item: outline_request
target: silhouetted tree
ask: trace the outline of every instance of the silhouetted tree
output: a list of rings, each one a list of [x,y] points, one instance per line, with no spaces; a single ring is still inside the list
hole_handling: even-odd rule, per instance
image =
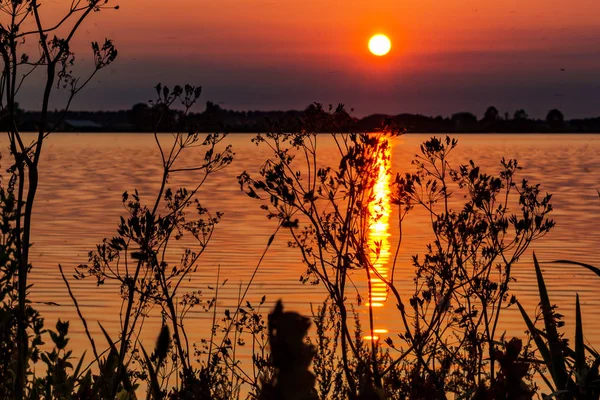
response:
[[[564,116],[562,112],[557,109],[553,109],[548,112],[548,113],[546,117],[546,121],[552,130],[557,130],[563,127],[564,123]]]
[[[138,103],[133,106],[131,110],[130,118],[130,122],[133,126],[133,130],[139,132],[146,132],[151,130],[152,126],[152,117],[150,107],[145,103]]]
[[[500,121],[501,121],[499,112],[497,108],[493,106],[487,107],[487,109],[481,122],[483,129],[488,132],[493,131],[498,131],[502,130],[500,125]]]
[[[525,121],[529,119],[529,115],[527,113],[524,109],[519,109],[514,112],[514,114],[513,119],[516,121]]]
[[[8,110],[4,109],[5,108],[0,108],[0,131],[7,131],[11,129],[10,122],[8,115]],[[21,126],[22,119],[24,114],[23,110],[19,107],[19,103],[15,101],[14,106],[14,119],[18,126]]]
[[[498,120],[499,118],[499,112],[497,108],[493,106],[489,106],[491,107],[488,107],[484,115],[484,116],[483,120],[487,122],[494,122]]]
[[[210,101],[207,110],[199,113],[191,113],[185,118],[188,125],[201,132],[213,132],[218,129],[234,132],[258,132],[274,129],[278,131],[292,131],[297,130],[304,112],[299,110],[277,111],[241,111],[226,109]],[[128,110],[112,111],[48,111],[47,119],[50,124],[60,126],[59,122],[64,119],[75,119],[90,120],[102,125],[102,129],[108,132],[121,132],[125,131],[148,132],[153,130],[154,115],[158,113],[149,105],[140,102]],[[453,120],[448,117],[402,113],[397,115],[373,114],[357,120],[351,119],[355,131],[377,131],[386,126],[390,127],[390,122],[395,126],[403,128],[408,132],[432,133],[441,132],[459,132],[465,130],[463,121],[461,129],[457,125],[457,115]],[[496,121],[488,125],[483,118],[478,124],[467,123],[467,126],[473,126],[471,132],[542,132],[550,130],[549,125],[544,119],[536,120],[530,117],[525,110],[520,109],[510,113],[501,113]],[[600,132],[600,117],[565,121],[560,132]],[[16,120],[20,129],[24,131],[33,131],[38,129],[41,111],[25,111],[17,110]],[[167,117],[174,121],[182,122],[180,112],[173,109]],[[5,117],[3,126],[0,114],[0,127],[7,127],[9,122]],[[162,122],[159,131],[168,131],[169,127]],[[305,110],[309,111],[315,108],[310,106]],[[465,118],[470,122],[470,117]]]
[[[522,109],[519,109],[514,112],[513,119],[510,125],[510,130],[514,132],[531,132],[536,130],[536,124],[534,120],[530,119],[526,111]]]
[[[472,132],[478,128],[478,122],[477,118],[473,113],[467,112],[460,112],[452,115],[451,120],[453,126],[456,131],[461,132],[461,131],[468,132]]]
[[[201,118],[202,124],[210,129],[216,129],[224,124],[223,117],[224,119],[224,111],[219,105],[214,103],[211,101],[206,101],[206,108]]]
[[[179,112],[170,108],[167,104],[162,103],[160,104],[153,104],[150,113],[151,117],[149,120],[151,124],[150,126],[154,126],[157,130],[161,132],[172,131],[178,129],[181,121],[180,120]]]

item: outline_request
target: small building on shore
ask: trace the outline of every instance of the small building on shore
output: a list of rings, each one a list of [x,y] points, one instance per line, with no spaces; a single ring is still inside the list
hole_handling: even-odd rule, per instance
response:
[[[65,119],[61,125],[61,130],[67,132],[98,132],[104,130],[102,125],[90,120]]]

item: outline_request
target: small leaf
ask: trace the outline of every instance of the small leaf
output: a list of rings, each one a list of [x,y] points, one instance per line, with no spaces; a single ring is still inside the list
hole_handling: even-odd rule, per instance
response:
[[[275,233],[271,235],[268,241],[267,247],[268,245],[269,247],[272,243],[275,237]]]

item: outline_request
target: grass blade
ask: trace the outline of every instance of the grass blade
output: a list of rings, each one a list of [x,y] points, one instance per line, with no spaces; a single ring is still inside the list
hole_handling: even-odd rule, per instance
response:
[[[83,352],[83,353],[79,360],[79,361],[75,369],[74,368],[73,376],[77,378],[81,369],[83,363],[87,350]]]
[[[152,394],[152,398],[156,400],[161,399],[162,395],[161,391],[156,372],[152,363],[144,347],[140,344],[141,349],[145,359],[148,370],[150,381],[150,389],[151,387],[150,393]]]
[[[567,357],[571,357],[574,361],[575,357],[575,351],[569,347],[565,345],[564,351]],[[584,349],[588,351],[591,355],[591,356],[595,358],[599,356],[599,354],[591,347],[585,344],[584,345]],[[547,338],[547,335],[543,332],[538,330],[538,332],[543,338]]]
[[[593,272],[597,275],[600,276],[600,269],[591,265],[584,263],[574,261],[564,260],[555,260],[557,261],[553,261],[550,263],[561,264],[565,264],[581,266],[586,268]]]
[[[584,376],[584,372],[587,366],[586,364],[583,331],[581,311],[579,297],[577,293],[576,298],[576,320],[575,343],[575,369],[577,372],[578,376]]]
[[[538,261],[534,253],[533,255],[541,306],[546,332],[548,336],[548,348],[550,353],[551,361],[550,368],[556,384],[559,391],[567,388],[567,374],[565,361],[562,350],[562,343],[558,333],[551,305],[541,269]]]
[[[529,331],[531,334],[542,357],[544,361],[544,363],[548,366],[552,365],[552,360],[550,352],[539,331],[534,324],[518,300],[517,305],[521,313]],[[553,371],[550,367],[549,370],[552,375],[553,380],[556,382]]]
[[[114,344],[114,343],[105,329],[102,325],[102,324],[98,322],[98,324],[106,339],[111,349],[112,350],[118,354],[118,352]]]
[[[125,365],[122,365],[122,370],[123,372],[120,377],[116,377],[123,383],[123,387],[128,393],[132,393],[134,389],[132,384],[127,373],[127,369]],[[115,356],[118,361],[119,359],[119,354],[117,349],[114,343],[107,332],[102,325],[98,323],[106,339],[110,346],[111,350],[108,359],[110,359],[111,355]],[[117,372],[118,370],[118,364],[117,366]],[[113,371],[110,372],[113,373]]]

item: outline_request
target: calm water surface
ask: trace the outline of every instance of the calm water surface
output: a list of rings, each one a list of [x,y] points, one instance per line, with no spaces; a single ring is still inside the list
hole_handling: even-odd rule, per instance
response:
[[[113,235],[120,215],[125,212],[120,200],[123,192],[137,188],[143,201],[152,201],[158,187],[161,172],[160,157],[152,136],[139,134],[56,134],[48,138],[41,164],[40,186],[34,211],[32,297],[38,302],[54,302],[60,305],[38,305],[50,326],[58,318],[71,320],[72,344],[81,351],[87,342],[58,270],[59,262],[70,275],[76,266],[87,261],[87,252],[104,238]],[[531,247],[542,261],[565,258],[600,266],[600,200],[596,191],[600,186],[600,135],[457,135],[460,143],[451,160],[456,165],[472,159],[487,172],[499,173],[501,157],[518,159],[524,168],[521,176],[543,185],[541,190],[553,193],[555,229]],[[232,135],[228,138],[236,154],[233,164],[206,184],[200,198],[209,209],[225,213],[187,289],[205,291],[207,298],[213,295],[207,286],[216,284],[218,270],[227,283],[219,296],[218,306],[221,311],[236,304],[239,292],[248,282],[271,234],[276,230],[275,222],[266,219],[258,201],[249,198],[240,191],[236,176],[244,170],[254,174],[269,154],[250,142],[252,135]],[[268,308],[278,299],[283,299],[287,308],[309,315],[311,305],[320,305],[325,297],[322,287],[300,284],[299,278],[304,269],[298,252],[287,248],[288,236],[284,233],[277,236],[260,267],[247,299],[256,304],[266,294]],[[546,265],[544,271],[552,301],[558,304],[567,320],[567,329],[573,330],[575,294],[579,292],[582,302],[586,340],[600,348],[600,278],[579,267]],[[93,280],[71,281],[74,292],[95,335],[100,341],[98,321],[115,336],[119,326],[121,300],[117,286],[107,285],[98,288]],[[407,294],[411,289],[413,270],[410,256],[423,253],[430,236],[426,214],[416,212],[408,216],[403,226],[403,240],[394,279]],[[538,300],[530,250],[513,270],[517,281],[512,292],[533,313]],[[396,306],[375,283],[371,301],[378,304],[375,310],[376,326],[381,336],[396,335],[401,327]],[[430,135],[407,135],[395,140],[392,151],[392,169],[396,172],[412,171],[410,163],[419,146]],[[386,247],[395,249],[398,239],[395,210],[391,211],[372,232],[372,240],[383,240]],[[186,326],[193,341],[207,336],[210,316],[199,312],[192,315]],[[509,336],[522,335],[525,328],[516,310],[504,313],[503,326]],[[154,341],[160,325],[160,317],[145,320],[142,336]],[[388,254],[378,260],[378,267],[385,275],[389,270],[390,258]],[[172,180],[173,186],[194,182],[194,174],[189,174]],[[364,277],[358,275],[355,279],[362,296],[369,296]],[[325,139],[319,148],[326,154],[330,145]],[[6,139],[0,141],[5,158],[8,153]],[[202,154],[195,154],[183,162],[191,162]],[[366,315],[364,306],[358,310]]]

